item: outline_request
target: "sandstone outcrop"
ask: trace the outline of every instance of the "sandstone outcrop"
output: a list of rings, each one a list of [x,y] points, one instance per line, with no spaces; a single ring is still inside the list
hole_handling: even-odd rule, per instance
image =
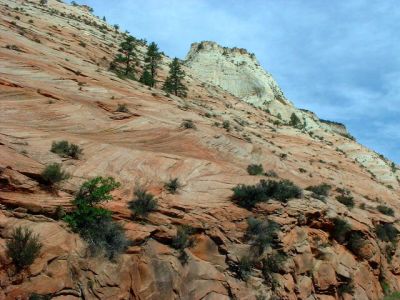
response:
[[[184,99],[167,95],[157,87],[150,90],[137,81],[119,79],[108,67],[124,34],[92,15],[89,10],[50,0],[47,6],[41,6],[38,1],[0,0],[0,299],[27,299],[32,293],[51,294],[53,299],[262,299],[382,299],[387,285],[393,291],[400,290],[400,253],[396,243],[384,242],[377,238],[375,225],[390,223],[399,230],[397,222],[400,211],[399,169],[388,161],[349,138],[341,125],[322,122],[313,113],[299,110],[285,98],[273,78],[258,65],[255,57],[240,49],[225,49],[212,42],[194,44],[186,62],[188,97]],[[82,182],[95,176],[112,176],[122,184],[105,205],[124,229],[133,244],[114,261],[89,255],[85,242],[57,216],[59,206],[67,212],[73,209],[71,201]],[[305,189],[303,197],[286,203],[270,200],[251,209],[241,208],[231,200],[232,188],[239,184],[253,184],[272,177],[248,175],[246,168],[251,163],[262,164],[268,174],[292,181],[303,189],[325,182],[333,187],[328,196],[321,200]],[[246,233],[249,216],[272,220],[281,225],[275,247],[284,254],[285,262],[276,271],[262,272],[262,261],[276,252],[270,247],[261,252],[246,281],[238,277],[238,261],[253,250]],[[44,247],[33,265],[19,274],[15,273],[5,248],[12,229],[19,225],[28,226],[39,236]],[[158,209],[142,221],[132,219],[128,206],[135,185],[139,182],[158,198]],[[46,164],[58,162],[72,175],[56,193],[45,188],[41,173]],[[346,220],[352,227],[346,235],[361,234],[364,242],[357,252],[346,241],[339,243],[332,235],[335,217]],[[79,160],[61,157],[50,151],[52,141],[67,140],[79,145],[84,151]],[[180,259],[182,254],[170,244],[181,224],[194,228],[191,245],[184,250],[186,260]],[[349,190],[356,203],[352,210],[336,200],[342,188]],[[177,176],[183,185],[176,195],[166,191],[163,183]],[[286,124],[292,112],[307,120],[307,127],[300,129]],[[164,80],[170,59],[164,56],[159,81]],[[180,126],[183,119],[191,119],[198,129],[184,129]],[[386,215],[376,209],[379,204],[394,209],[394,216]],[[140,43],[138,73],[142,69],[145,45]],[[125,103],[130,113],[116,113],[119,103]],[[236,85],[237,79],[248,83],[246,87]],[[352,285],[353,295],[346,293]]]

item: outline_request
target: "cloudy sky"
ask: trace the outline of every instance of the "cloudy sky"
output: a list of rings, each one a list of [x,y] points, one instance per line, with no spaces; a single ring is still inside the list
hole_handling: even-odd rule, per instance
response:
[[[224,46],[245,48],[255,53],[260,62],[275,78],[288,98],[294,102],[296,106],[314,111],[322,118],[345,123],[351,133],[363,144],[400,163],[400,6],[398,0],[343,0],[337,1],[317,0],[133,0],[107,1],[103,0],[76,1],[93,6],[96,15],[107,17],[108,22],[120,25],[121,29],[127,30],[134,36],[156,42],[167,55],[184,58],[192,42],[207,40],[213,40]]]

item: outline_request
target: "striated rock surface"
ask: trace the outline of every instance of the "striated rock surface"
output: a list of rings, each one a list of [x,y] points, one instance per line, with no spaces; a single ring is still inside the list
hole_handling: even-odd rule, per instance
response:
[[[44,7],[38,1],[0,0],[0,299],[27,299],[32,293],[51,294],[53,299],[264,299],[382,299],[386,285],[393,291],[400,290],[400,254],[396,242],[384,242],[378,239],[375,228],[377,224],[391,223],[397,230],[400,211],[399,169],[379,155],[348,138],[342,126],[322,122],[311,112],[299,110],[283,97],[272,78],[259,67],[254,57],[240,49],[225,49],[211,42],[192,45],[186,68],[189,93],[187,100],[168,95],[157,88],[151,90],[135,81],[121,79],[107,69],[125,35],[89,13],[88,7],[75,7],[52,0]],[[67,212],[73,209],[70,202],[82,182],[94,176],[112,176],[122,184],[106,205],[134,243],[113,262],[100,256],[90,257],[84,240],[71,231],[56,214],[60,206]],[[333,187],[323,202],[306,190],[302,198],[283,203],[271,199],[248,211],[231,202],[232,188],[238,184],[255,184],[267,176],[248,176],[246,169],[250,163],[262,164],[266,171],[274,171],[279,179],[289,179],[302,188],[325,182]],[[262,273],[262,260],[271,257],[271,247],[259,254],[246,282],[238,277],[238,260],[252,251],[252,244],[246,234],[248,216],[271,219],[281,225],[277,246],[287,259],[277,270]],[[12,229],[19,225],[28,226],[39,235],[44,248],[31,267],[16,275],[5,248]],[[127,204],[132,198],[132,190],[138,181],[158,198],[159,207],[142,222],[133,220]],[[56,194],[45,188],[41,174],[45,164],[59,162],[72,175]],[[186,261],[180,259],[181,253],[170,245],[179,225],[189,225],[194,228],[191,246],[185,249]],[[50,151],[52,141],[67,140],[84,148],[80,160],[62,158]],[[352,226],[346,240],[339,244],[332,234],[336,217],[346,220]],[[335,199],[341,192],[337,188],[350,190],[356,206],[350,209]],[[177,176],[183,185],[177,194],[169,194],[163,183]],[[308,124],[302,130],[286,123],[293,111]],[[360,233],[364,241],[357,251],[351,250],[349,236]],[[170,59],[164,56],[159,80],[164,81]],[[184,129],[180,126],[184,118],[193,120],[197,130]],[[379,204],[394,209],[394,216],[386,215],[376,210]],[[137,71],[141,73],[145,46],[141,43]],[[118,104],[126,104],[129,113],[115,112]],[[342,293],[349,285],[353,286],[353,295]],[[237,79],[247,83],[247,87],[236,87]]]

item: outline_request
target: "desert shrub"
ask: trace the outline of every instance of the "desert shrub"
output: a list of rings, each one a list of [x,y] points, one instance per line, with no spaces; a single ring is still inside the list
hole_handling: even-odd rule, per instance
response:
[[[251,164],[247,166],[247,171],[249,175],[262,175],[264,172],[263,166],[260,164]]]
[[[378,205],[377,207],[378,211],[386,215],[390,216],[394,216],[394,210],[392,208],[382,205]]]
[[[292,113],[290,119],[289,125],[297,128],[301,128],[303,127],[303,123],[302,125],[301,121],[295,113]]]
[[[329,184],[323,183],[322,184],[314,186],[310,186],[305,189],[312,192],[313,192],[313,196],[320,196],[324,197],[328,196],[329,192],[331,188],[331,187]]]
[[[238,205],[246,208],[250,208],[254,207],[257,203],[265,201],[269,199],[274,198],[282,202],[287,202],[291,198],[300,198],[302,194],[301,189],[288,180],[277,181],[267,180],[268,181],[262,180],[256,185],[245,185],[241,184],[233,188],[233,194],[232,198]]]
[[[399,300],[400,298],[400,292],[396,291],[398,292],[394,292],[389,295],[386,296],[382,299],[385,300]]]
[[[90,252],[94,255],[103,252],[110,259],[114,259],[118,254],[123,252],[130,242],[126,238],[123,228],[117,223],[113,222],[111,217],[112,213],[104,208],[95,206],[102,202],[107,201],[112,199],[110,192],[120,186],[113,178],[96,177],[83,183],[73,202],[76,207],[74,212],[64,217],[64,219],[74,231],[78,233],[88,244]]]
[[[181,126],[182,128],[187,129],[196,129],[196,125],[194,123],[191,119],[186,119],[182,121]]]
[[[129,202],[129,207],[134,215],[135,216],[145,216],[152,211],[154,211],[157,207],[157,199],[152,194],[147,192],[143,187],[139,186],[135,188],[134,193],[134,198],[133,200]]]
[[[268,220],[263,221],[252,217],[247,219],[248,226],[246,234],[248,238],[252,241],[253,246],[255,246],[260,254],[264,251],[267,246],[272,246],[277,236],[278,231],[280,230],[280,226],[275,222]]]
[[[347,281],[349,282],[345,282],[341,284],[338,288],[338,294],[341,296],[345,295],[343,294],[348,294],[353,295],[354,293],[354,285],[352,280]]]
[[[176,249],[183,249],[190,246],[191,243],[190,236],[193,232],[193,230],[191,227],[187,226],[179,226],[177,230],[177,234],[176,235],[173,239],[172,242],[172,246]]]
[[[223,128],[227,130],[228,131],[230,131],[230,124],[229,120],[224,120],[222,124]]]
[[[127,108],[127,104],[118,104],[116,111],[119,112],[128,113],[129,111],[128,106]]]
[[[346,239],[347,234],[351,231],[351,227],[349,223],[345,220],[340,218],[335,218],[333,221],[333,228],[331,232],[331,236],[335,239],[340,243],[343,243]]]
[[[22,270],[26,267],[31,265],[38,256],[42,247],[42,245],[39,240],[39,236],[34,234],[32,230],[26,227],[18,227],[13,230],[11,235],[11,239],[6,243],[7,250],[7,254],[12,260],[16,268],[17,272]]]
[[[268,177],[272,177],[274,178],[278,177],[277,173],[273,170],[269,170],[267,171],[266,171],[264,175]]]
[[[247,281],[249,277],[251,274],[253,263],[252,259],[248,256],[242,256],[239,260],[237,265],[236,272],[238,277],[242,280]]]
[[[111,177],[95,177],[83,183],[80,188],[78,192],[74,201],[75,205],[84,205],[93,206],[102,202],[111,200],[113,198],[109,193],[121,185]]]
[[[65,179],[71,178],[69,174],[62,170],[61,164],[56,163],[52,163],[54,164],[47,165],[41,174],[42,177],[48,185],[53,186],[54,186],[62,181],[67,180]]]
[[[181,185],[178,178],[173,178],[175,179],[170,179],[169,181],[164,184],[164,186],[170,193],[175,194],[177,191],[181,186]]]
[[[267,258],[263,260],[263,267],[262,271],[265,276],[267,272],[269,274],[272,273],[278,273],[282,271],[283,265],[287,259],[287,255],[281,252],[275,252],[267,257]]]
[[[79,44],[80,46],[85,48],[86,47],[86,43],[82,41],[80,41]]]
[[[352,196],[348,195],[345,195],[344,194],[336,196],[336,200],[348,207],[349,209],[353,208],[355,204],[354,202],[354,198]]]
[[[387,242],[392,241],[392,242],[396,240],[397,239],[398,231],[391,223],[385,223],[383,224],[378,224],[375,228],[376,233],[378,238],[383,241]]]
[[[52,296],[50,295],[45,295],[34,293],[33,293],[29,296],[28,300],[51,300],[52,298]]]
[[[59,156],[66,157],[70,157],[76,159],[78,159],[80,155],[81,155],[83,151],[78,145],[71,143],[71,145],[68,141],[64,140],[63,141],[55,142],[52,143],[51,152],[58,154]]]
[[[347,242],[347,246],[354,254],[358,255],[360,250],[365,244],[366,242],[364,237],[361,233],[357,232],[352,232],[349,237]]]

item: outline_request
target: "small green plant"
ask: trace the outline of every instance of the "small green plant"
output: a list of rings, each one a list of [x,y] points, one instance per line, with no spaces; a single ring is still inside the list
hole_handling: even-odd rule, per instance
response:
[[[353,208],[355,204],[354,202],[354,198],[350,195],[347,195],[344,194],[336,196],[336,200],[348,207],[349,209]]]
[[[247,171],[249,175],[262,175],[264,173],[264,169],[262,165],[260,164],[251,164],[247,166]]]
[[[345,220],[340,218],[335,218],[333,221],[333,228],[331,232],[331,236],[335,239],[340,243],[343,243],[346,239],[347,234],[351,231],[351,227],[349,223]]]
[[[251,271],[253,266],[253,262],[251,258],[248,256],[242,256],[239,260],[237,264],[236,270],[237,276],[242,280],[246,282],[251,274]]]
[[[254,185],[245,185],[241,184],[233,188],[233,193],[232,199],[240,206],[246,208],[250,208],[254,207],[257,203],[261,202],[266,201],[272,198],[282,202],[286,202],[292,198],[299,198],[303,195],[301,189],[288,180],[277,181],[269,180],[261,180],[258,184]]]
[[[127,104],[118,104],[116,111],[119,112],[128,113],[129,111],[128,106],[127,108]]]
[[[54,164],[47,165],[41,174],[41,175],[44,180],[48,185],[53,187],[55,186],[61,182],[71,177],[70,176],[69,174],[62,170],[61,164],[56,163],[52,163]]]
[[[394,292],[389,295],[386,296],[382,299],[385,300],[399,300],[400,298],[400,292],[396,291],[398,292]]]
[[[52,296],[50,295],[45,295],[34,293],[33,293],[29,296],[28,300],[51,300],[52,298]]]
[[[30,266],[39,255],[42,245],[39,240],[39,236],[34,234],[32,230],[26,227],[18,227],[13,230],[11,235],[11,239],[6,243],[7,251],[8,256],[11,258],[16,268],[17,273],[25,268],[25,267]]]
[[[398,239],[397,238],[399,232],[398,231],[391,223],[386,223],[382,224],[378,224],[375,228],[376,234],[379,239],[386,242],[393,242]]]
[[[172,245],[175,249],[179,249],[182,250],[190,246],[191,243],[190,236],[193,232],[193,230],[191,227],[187,226],[179,226],[177,230],[177,234],[176,235],[173,239],[172,241]]]
[[[278,251],[268,256],[268,258],[264,259],[263,262],[263,270],[262,268],[263,273],[278,273],[282,271],[283,265],[286,261],[287,260],[287,256],[285,253],[281,252]]]
[[[164,186],[171,194],[175,194],[181,186],[181,185],[178,178],[173,178],[175,179],[170,179],[169,181],[164,184]]]
[[[310,186],[306,188],[306,190],[313,192],[313,197],[318,199],[323,198],[329,195],[329,190],[330,192],[331,187],[329,184],[323,183],[322,184],[315,186]]]
[[[292,113],[290,119],[289,125],[299,129],[303,128],[304,126],[301,122],[301,121],[295,113]]]
[[[223,128],[227,130],[228,131],[230,131],[231,127],[230,129],[230,124],[229,120],[224,120],[222,124]]]
[[[79,43],[80,46],[85,48],[87,46],[85,42],[81,41]]]
[[[187,129],[196,129],[196,125],[194,123],[191,119],[186,119],[182,121],[181,126],[182,128]]]
[[[360,232],[352,232],[349,237],[347,242],[347,246],[354,254],[358,255],[360,252],[360,250],[365,244],[366,243],[365,238]]]
[[[277,236],[278,231],[280,230],[280,226],[275,222],[268,220],[263,221],[252,217],[247,219],[248,226],[247,230],[246,235],[252,242],[253,245],[258,251],[260,255],[268,246],[272,246]]]
[[[62,157],[70,157],[78,160],[83,151],[78,145],[71,143],[71,145],[68,141],[64,140],[63,141],[55,142],[52,143],[51,152],[55,153]]]
[[[378,211],[386,215],[390,216],[394,216],[394,210],[392,208],[382,205],[378,205],[377,208]]]
[[[338,288],[338,294],[342,297],[346,294],[353,295],[354,293],[354,285],[352,280],[349,280],[349,281],[342,283]]]
[[[139,186],[137,186],[134,191],[134,198],[133,200],[129,202],[129,207],[134,215],[135,216],[147,216],[147,214],[153,211],[157,208],[157,199],[152,194],[147,192],[143,187]]]

